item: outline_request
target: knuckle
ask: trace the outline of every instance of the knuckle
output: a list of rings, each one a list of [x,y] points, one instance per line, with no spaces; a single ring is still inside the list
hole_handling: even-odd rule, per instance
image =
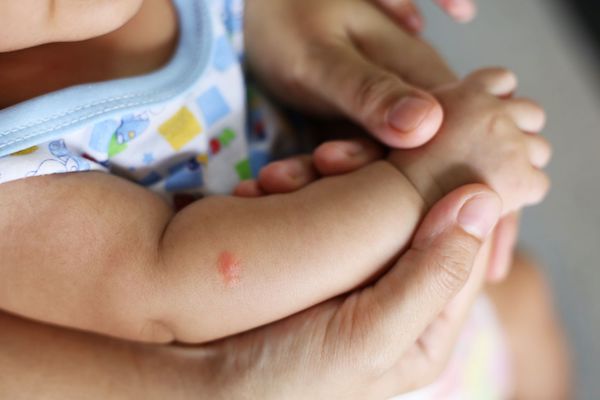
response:
[[[391,89],[396,86],[390,77],[384,74],[372,73],[365,74],[356,81],[354,89],[353,107],[356,112],[361,115],[367,116],[376,114],[377,110],[382,107],[390,95]]]
[[[383,306],[374,296],[364,295],[359,296],[355,294],[346,299],[345,304],[349,312],[345,313],[345,317],[339,320],[334,334],[338,337],[337,329],[341,329],[350,335],[344,346],[337,355],[344,362],[352,364],[356,374],[361,377],[376,379],[385,374],[396,362],[396,353],[389,351],[389,342],[394,339],[389,330],[385,328],[385,324],[378,322],[383,320],[385,313]],[[368,297],[368,301],[363,300]]]
[[[510,169],[514,169],[515,165],[522,167],[520,168],[527,167],[529,164],[528,149],[525,137],[520,134],[517,140],[511,140],[509,143],[508,141],[506,150],[507,152],[505,165],[508,173]],[[518,177],[514,178],[522,179]]]
[[[286,87],[291,90],[300,90],[324,78],[322,75],[325,73],[320,66],[328,53],[320,43],[310,43],[303,47],[292,60],[279,60],[283,65],[278,69],[285,72],[283,78]]]
[[[477,240],[464,238],[463,240],[455,244],[453,248],[437,253],[436,262],[433,263],[432,267],[435,273],[438,289],[441,294],[448,293],[454,293],[464,286],[470,276],[471,270],[471,265],[465,255],[472,253],[472,246],[468,244],[467,240]]]
[[[357,371],[362,376],[367,377],[375,380],[386,374],[391,368],[396,359],[392,360],[391,353],[385,350],[386,346],[382,342],[376,350],[376,351],[369,354],[361,354],[359,363],[354,364],[358,366]]]
[[[311,74],[309,74],[310,68],[309,63],[305,57],[301,57],[293,62],[291,67],[286,68],[287,72],[284,74],[283,79],[286,86],[291,90],[296,90],[301,87],[306,82],[306,78]]]
[[[471,85],[460,85],[458,92],[461,103],[466,107],[468,107],[478,111],[478,113],[473,112],[474,115],[480,115],[481,119],[487,117],[491,119],[499,115],[497,108],[492,106],[489,98],[479,86],[469,84]]]
[[[411,52],[410,56],[417,60],[432,62],[433,60],[442,62],[439,54],[433,45],[428,42],[424,40],[418,40],[413,42],[414,46],[410,48]]]
[[[496,133],[503,132],[502,127],[504,121],[503,120],[500,116],[496,115],[492,115],[489,120],[487,132]]]
[[[345,359],[352,365],[355,372],[358,376],[372,380],[376,380],[387,373],[397,361],[395,354],[387,350],[389,347],[389,341],[375,340],[371,337],[365,337],[366,346],[354,346],[349,350],[350,356]],[[367,332],[366,335],[369,335],[373,332]]]

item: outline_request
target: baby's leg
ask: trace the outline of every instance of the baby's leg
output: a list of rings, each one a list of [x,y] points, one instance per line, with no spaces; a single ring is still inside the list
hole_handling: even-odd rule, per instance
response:
[[[546,400],[571,398],[571,369],[566,340],[552,303],[553,300],[548,286],[541,272],[534,262],[522,254],[517,253],[512,270],[506,281],[488,288],[488,293],[497,308],[498,314],[507,334],[508,343],[512,353],[516,399],[542,399]]]

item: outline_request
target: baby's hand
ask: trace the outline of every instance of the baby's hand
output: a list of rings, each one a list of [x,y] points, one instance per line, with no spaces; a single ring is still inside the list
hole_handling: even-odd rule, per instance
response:
[[[516,89],[516,80],[513,74],[503,69],[488,69],[475,72],[459,84],[453,84],[435,92],[445,111],[444,124],[435,138],[424,146],[413,150],[393,151],[389,159],[411,180],[428,204],[432,205],[445,194],[466,183],[485,183],[497,192],[503,200],[505,213],[540,202],[545,196],[549,187],[548,177],[540,170],[549,162],[551,149],[547,141],[537,134],[545,124],[545,112],[536,104],[526,99],[512,99],[507,97]]]

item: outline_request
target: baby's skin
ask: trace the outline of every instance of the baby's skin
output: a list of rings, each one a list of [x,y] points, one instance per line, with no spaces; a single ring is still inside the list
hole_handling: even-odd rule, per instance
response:
[[[349,174],[322,179],[294,193],[250,199],[218,195],[199,201],[176,213],[156,194],[118,177],[94,172],[32,178],[5,184],[0,187],[0,253],[0,309],[40,321],[141,341],[198,343],[213,340],[275,321],[357,287],[383,272],[408,244],[422,216],[437,199],[463,183],[478,182],[490,185],[502,197],[506,214],[542,199],[548,189],[547,179],[539,169],[549,160],[549,145],[533,133],[543,126],[544,112],[533,103],[506,97],[517,88],[513,75],[504,70],[482,70],[461,82],[435,91],[434,95],[443,105],[446,117],[437,137],[421,149],[392,151],[389,157]],[[477,223],[469,227],[475,235],[486,236]],[[3,42],[4,50],[27,46],[19,42],[12,47]],[[39,37],[26,45],[41,42]]]
[[[277,320],[359,286],[381,272],[405,248],[426,208],[439,196],[464,183],[445,179],[437,173],[459,165],[477,171],[477,176],[462,175],[460,179],[485,182],[497,190],[505,203],[516,209],[541,199],[547,189],[545,176],[536,169],[534,154],[549,152],[538,138],[526,134],[517,127],[526,119],[535,119],[540,110],[521,110],[514,119],[506,112],[514,106],[514,100],[499,100],[478,87],[514,89],[505,83],[513,77],[505,72],[482,72],[451,88],[440,90],[437,94],[442,101],[464,98],[453,105],[446,124],[428,147],[406,152],[406,156],[393,152],[388,160],[376,162],[354,173],[320,180],[292,194],[249,199],[214,196],[197,202],[175,214],[157,195],[114,176],[92,173],[44,177],[5,184],[0,192],[2,211],[0,253],[4,253],[0,295],[2,309],[38,320],[136,340],[163,342],[177,341],[197,343],[212,340]],[[448,142],[460,143],[464,153],[444,152]],[[20,206],[42,198],[46,201],[26,210]],[[403,166],[413,152],[421,155]],[[502,148],[512,149],[509,158]]]

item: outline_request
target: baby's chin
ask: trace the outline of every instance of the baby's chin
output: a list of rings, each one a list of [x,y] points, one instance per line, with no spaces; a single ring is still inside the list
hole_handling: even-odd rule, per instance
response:
[[[20,50],[48,43],[81,41],[104,35],[117,30],[133,18],[140,9],[144,1],[170,1],[168,0],[65,0],[59,2],[50,0],[25,0],[12,3],[10,7],[0,7],[3,12],[0,18],[0,53]],[[30,23],[26,23],[23,17],[30,18]]]

